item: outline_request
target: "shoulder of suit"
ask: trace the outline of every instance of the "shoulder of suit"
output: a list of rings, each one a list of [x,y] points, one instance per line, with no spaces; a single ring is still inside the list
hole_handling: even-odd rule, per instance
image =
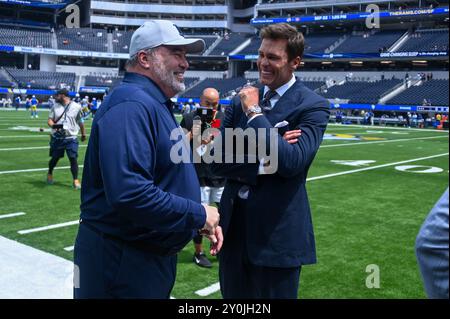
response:
[[[329,103],[327,99],[312,90],[303,84],[301,80],[297,79],[297,81],[293,84],[297,87],[294,88],[300,93],[302,98],[302,102],[306,102],[308,104],[312,104],[312,106],[319,104],[325,103]]]

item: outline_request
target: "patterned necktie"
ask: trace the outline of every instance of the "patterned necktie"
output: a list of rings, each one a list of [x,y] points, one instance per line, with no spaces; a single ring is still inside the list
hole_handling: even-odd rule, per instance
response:
[[[261,103],[261,107],[263,110],[264,111],[269,111],[273,108],[272,107],[270,100],[277,95],[278,95],[276,91],[272,90],[268,90],[270,91],[267,91]]]

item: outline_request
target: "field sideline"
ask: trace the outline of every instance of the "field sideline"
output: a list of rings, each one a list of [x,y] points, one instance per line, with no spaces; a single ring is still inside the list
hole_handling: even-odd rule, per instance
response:
[[[309,172],[307,186],[312,212],[316,241],[318,264],[303,267],[298,298],[425,298],[420,275],[414,253],[414,244],[417,233],[427,214],[448,186],[448,132],[400,128],[388,128],[339,125],[329,125],[326,137]],[[79,191],[72,189],[68,158],[63,158],[58,164],[59,169],[54,172],[55,184],[51,186],[45,184],[48,159],[48,132],[40,132],[38,128],[46,128],[47,112],[41,111],[38,119],[30,119],[28,112],[0,112],[0,235],[71,261],[73,252],[70,248],[73,244],[77,229],[75,221],[79,218]],[[212,269],[202,269],[192,263],[193,245],[189,244],[179,255],[177,279],[172,295],[176,298],[220,298],[217,285],[218,277],[218,265],[215,258],[211,258],[214,265]],[[377,265],[380,272],[380,288],[366,288],[367,265]],[[86,145],[81,142],[79,164],[83,164]],[[87,120],[86,125],[89,134],[92,121]]]

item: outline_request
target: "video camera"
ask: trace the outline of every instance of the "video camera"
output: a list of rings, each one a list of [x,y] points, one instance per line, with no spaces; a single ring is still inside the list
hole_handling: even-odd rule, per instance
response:
[[[52,128],[56,130],[60,130],[63,129],[63,124],[54,124],[53,123]]]
[[[214,110],[213,108],[203,107],[199,107],[196,109],[196,113],[193,120],[197,120],[201,121],[201,135],[207,129],[212,127],[212,125],[214,118]]]

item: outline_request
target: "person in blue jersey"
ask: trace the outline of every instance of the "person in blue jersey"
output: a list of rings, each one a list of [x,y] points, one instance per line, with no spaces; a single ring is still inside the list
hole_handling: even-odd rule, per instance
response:
[[[90,115],[89,104],[89,100],[88,96],[85,96],[81,101],[81,105],[83,114],[83,118],[84,120],[88,119],[89,113]]]
[[[210,253],[214,255],[220,250],[223,236],[219,224],[219,214],[216,208],[200,203],[200,187],[192,161],[177,162],[173,160],[172,149],[180,143],[189,154],[189,145],[172,112],[171,98],[185,89],[184,74],[189,65],[185,54],[204,51],[204,41],[200,39],[185,39],[171,21],[155,20],[146,22],[132,36],[130,47],[130,58],[125,65],[127,71],[122,82],[109,93],[94,119],[85,159],[81,192],[80,223],[74,250],[74,298],[145,298],[168,299],[175,281],[177,254],[198,233],[204,234],[211,242]],[[170,134],[178,132],[179,141],[172,139]]]
[[[14,99],[14,103],[16,111],[18,111],[18,110],[20,106],[22,101],[20,96],[19,95]]]
[[[98,109],[98,102],[96,98],[93,98],[90,106],[92,107],[90,109],[92,116],[93,119]]]
[[[39,102],[37,98],[33,95],[30,102],[31,104],[31,118],[38,118],[38,114],[37,107]]]
[[[25,107],[27,112],[28,112],[31,106],[31,98],[27,97],[25,101]]]

